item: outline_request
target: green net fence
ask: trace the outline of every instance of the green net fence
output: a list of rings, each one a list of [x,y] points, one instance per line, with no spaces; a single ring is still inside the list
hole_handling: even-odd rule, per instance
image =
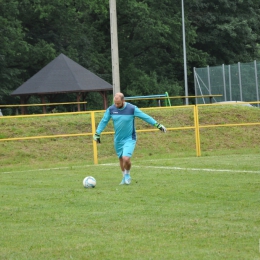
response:
[[[195,92],[196,95],[223,95],[219,97],[213,97],[213,102],[236,101],[243,101],[247,102],[254,101],[259,101],[259,95],[260,91],[258,81],[258,75],[260,75],[260,62],[255,61],[248,63],[239,63],[231,65],[225,65],[212,67],[198,68],[194,68],[194,72]],[[207,100],[203,98],[195,100],[199,104],[205,104]]]

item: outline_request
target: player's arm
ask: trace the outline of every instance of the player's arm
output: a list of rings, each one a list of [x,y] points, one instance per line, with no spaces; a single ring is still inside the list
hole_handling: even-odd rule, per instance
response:
[[[153,118],[147,114],[143,112],[137,107],[135,107],[135,110],[134,115],[139,118],[143,120],[149,124],[154,126],[156,127],[163,132],[166,133],[167,130],[166,129],[163,125],[159,123]]]
[[[100,136],[103,131],[107,125],[111,117],[109,109],[107,109],[96,130],[96,132],[94,136],[93,137],[94,141],[98,142],[98,143],[102,142],[100,140]]]

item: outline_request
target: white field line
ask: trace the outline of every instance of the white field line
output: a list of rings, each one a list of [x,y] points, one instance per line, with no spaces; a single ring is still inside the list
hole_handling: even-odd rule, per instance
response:
[[[3,172],[1,173],[5,174],[18,173],[35,172],[45,171],[60,170],[66,170],[80,168],[84,168],[90,166],[96,166],[94,165],[86,165],[82,166],[78,166],[62,167],[49,168],[37,169],[27,170],[19,171]]]
[[[157,166],[133,165],[132,168],[150,168],[157,169],[185,171],[191,171],[189,172],[196,171],[214,172],[218,172],[237,173],[247,173],[260,174],[260,171],[239,170],[223,169],[219,169],[199,168],[188,168],[184,167],[164,166]],[[49,168],[29,170],[19,171],[6,172],[2,172],[2,174],[20,173],[33,172],[47,171],[58,170],[67,170],[81,168],[91,167],[108,166],[114,167],[117,166],[119,167],[119,163],[106,163],[108,164],[91,165],[73,166],[67,167],[63,167]]]
[[[200,171],[217,172],[223,172],[240,173],[254,173],[259,174],[260,172],[260,171],[256,171],[240,170],[221,169],[217,169],[199,168],[188,168],[182,167],[164,166],[141,166],[133,165],[132,168],[151,168],[158,169],[175,170],[193,171]],[[101,165],[108,166],[115,166],[119,164],[112,163],[110,164],[103,164]]]

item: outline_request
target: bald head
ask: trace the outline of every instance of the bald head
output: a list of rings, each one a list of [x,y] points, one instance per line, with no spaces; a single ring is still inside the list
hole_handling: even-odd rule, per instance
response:
[[[119,99],[123,101],[124,99],[124,94],[122,93],[116,93],[114,97],[114,99],[120,100]]]
[[[114,103],[117,108],[121,108],[123,107],[125,102],[124,101],[124,94],[122,93],[116,93],[114,97]]]

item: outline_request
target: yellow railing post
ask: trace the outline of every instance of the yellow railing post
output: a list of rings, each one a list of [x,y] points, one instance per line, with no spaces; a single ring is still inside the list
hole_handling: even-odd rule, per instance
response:
[[[201,156],[200,141],[199,123],[198,108],[198,107],[196,104],[194,107],[194,119],[195,131],[196,147],[196,153],[198,157]]]
[[[194,123],[195,137],[196,152],[197,157],[198,155],[198,145],[197,134],[197,130],[196,126],[197,122],[196,107],[194,104],[193,109]]]
[[[97,148],[97,143],[98,142],[94,141],[93,136],[94,135],[96,130],[95,121],[95,112],[93,111],[91,111],[91,118],[92,132],[93,146],[93,150],[94,164],[98,164]]]

